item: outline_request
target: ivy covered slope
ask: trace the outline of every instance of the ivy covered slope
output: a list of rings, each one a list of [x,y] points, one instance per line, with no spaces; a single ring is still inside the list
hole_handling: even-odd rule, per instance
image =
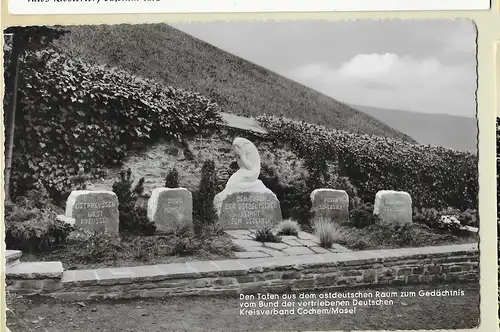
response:
[[[478,210],[478,159],[476,155],[444,148],[410,144],[405,142],[391,139],[332,130],[319,126],[275,117],[263,116],[258,118],[259,122],[270,131],[269,137],[277,145],[288,145],[299,157],[313,161],[319,173],[327,171],[327,162],[337,160],[340,168],[340,175],[348,177],[350,181],[357,189],[359,197],[368,202],[373,202],[376,192],[380,190],[402,190],[410,193],[414,207],[444,209],[450,207],[464,211],[468,209]]]
[[[102,168],[119,164],[128,150],[154,142],[161,138],[180,139],[182,135],[189,135],[213,128],[221,121],[217,104],[198,94],[177,89],[149,80],[140,79],[125,72],[86,64],[52,49],[29,53],[24,62],[19,94],[19,112],[16,120],[15,147],[13,165],[13,188],[23,192],[29,186],[38,183],[42,184],[53,194],[67,191],[69,187],[69,177],[81,171],[98,175]]]
[[[323,94],[204,42],[165,24],[81,26],[66,27],[71,32],[55,42],[65,52],[91,63],[104,64],[120,68],[142,77],[152,78],[165,84],[204,94],[219,104],[225,112],[246,116],[257,116],[265,114],[276,115],[323,125],[330,128],[413,141],[410,137],[388,126],[380,121],[341,102]]]

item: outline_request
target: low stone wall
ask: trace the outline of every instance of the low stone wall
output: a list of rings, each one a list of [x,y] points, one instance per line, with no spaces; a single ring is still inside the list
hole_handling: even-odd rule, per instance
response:
[[[43,287],[36,293],[63,299],[77,301],[111,298],[130,298],[199,295],[220,295],[239,296],[239,294],[253,294],[261,292],[280,292],[309,291],[317,289],[325,289],[385,285],[423,284],[447,282],[479,282],[479,253],[477,244],[418,248],[332,253],[279,258],[242,259],[169,264],[121,268],[65,271],[56,287],[52,281],[47,287]],[[21,290],[17,282],[12,283],[13,276],[6,275],[11,282],[7,289],[14,291]]]
[[[6,269],[6,282],[8,291],[26,294],[33,294],[48,293],[60,289],[62,285],[61,280],[64,273],[61,262],[31,262],[29,263],[19,263]]]

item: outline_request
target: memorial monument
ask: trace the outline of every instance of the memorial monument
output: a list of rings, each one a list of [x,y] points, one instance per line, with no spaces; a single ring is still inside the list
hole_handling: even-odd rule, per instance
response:
[[[214,199],[214,203],[215,209],[219,217],[219,223],[225,229],[257,229],[267,226],[271,227],[282,221],[282,215],[279,201],[274,193],[264,185],[262,181],[258,179],[260,172],[260,158],[259,153],[255,145],[250,141],[244,138],[238,137],[233,140],[233,146],[234,152],[239,169],[229,178],[224,190],[216,195]]]
[[[311,193],[312,213],[313,220],[323,220],[329,222],[345,222],[349,220],[349,198],[347,192],[343,190],[321,188],[315,190]]]
[[[409,193],[401,191],[386,190],[382,190],[376,193],[374,208],[374,214],[380,216],[380,224],[385,225],[392,225],[396,224],[403,225],[412,223],[412,199]]]
[[[152,193],[147,206],[147,215],[149,220],[155,223],[157,234],[170,234],[180,230],[187,229],[192,230],[193,226],[192,213],[193,213],[192,194],[186,188],[155,188]]]

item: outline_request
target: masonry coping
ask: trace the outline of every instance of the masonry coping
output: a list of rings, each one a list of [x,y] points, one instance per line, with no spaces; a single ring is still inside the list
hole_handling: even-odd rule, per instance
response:
[[[63,287],[71,287],[71,285],[96,284],[101,285],[122,284],[145,281],[185,278],[190,278],[245,275],[249,273],[258,272],[293,269],[297,270],[325,265],[354,265],[393,259],[409,259],[421,255],[438,255],[449,254],[449,256],[455,256],[466,253],[478,251],[478,244],[455,245],[384,250],[354,251],[336,253],[312,254],[296,256],[236,259],[165,264],[89,270],[77,270],[65,271],[62,277]]]
[[[5,253],[6,258],[6,262],[8,263],[12,261],[14,261],[22,257],[22,251],[18,250],[6,250]]]
[[[61,262],[25,262],[6,268],[6,279],[48,279],[60,279],[63,275],[63,267]]]

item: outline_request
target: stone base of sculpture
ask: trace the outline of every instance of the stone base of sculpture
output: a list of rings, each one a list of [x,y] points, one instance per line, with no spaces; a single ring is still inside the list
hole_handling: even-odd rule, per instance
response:
[[[240,191],[225,190],[215,196],[214,205],[218,215],[219,222],[223,229],[258,229],[266,227],[273,227],[283,220],[279,201],[274,193],[269,189],[259,180],[244,190]]]
[[[250,184],[244,184],[246,185],[240,184],[239,186],[227,187],[221,192],[216,195],[214,199],[214,205],[217,212],[220,215],[222,204],[225,198],[232,194],[240,193],[244,192],[255,193],[266,193],[274,195],[274,198],[276,198],[275,194],[269,189],[265,186],[261,180],[258,180]]]

